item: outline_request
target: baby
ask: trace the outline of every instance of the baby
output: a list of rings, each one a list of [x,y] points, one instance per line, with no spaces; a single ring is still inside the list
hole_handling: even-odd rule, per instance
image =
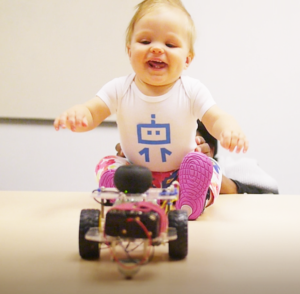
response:
[[[204,210],[206,203],[206,193],[211,186],[213,199],[217,197],[219,193],[221,178],[221,173],[217,163],[202,153],[194,151],[196,147],[195,134],[197,127],[197,119],[203,122],[208,131],[217,139],[224,148],[230,151],[246,152],[248,148],[248,140],[234,118],[219,108],[216,104],[207,88],[199,80],[183,75],[183,71],[188,68],[194,58],[194,49],[195,31],[192,19],[180,0],[146,0],[137,5],[137,10],[127,29],[126,46],[128,54],[134,73],[127,76],[114,79],[103,86],[94,98],[81,105],[76,105],[63,113],[55,119],[54,124],[55,129],[66,128],[76,132],[89,131],[101,124],[103,120],[112,114],[116,114],[122,150],[126,157],[108,156],[102,159],[96,167],[96,172],[100,186],[110,187],[114,185],[113,178],[116,168],[124,164],[135,164],[147,167],[152,171],[154,187],[166,187],[176,180],[180,182],[180,194],[175,208],[187,210],[190,220],[198,218]]]

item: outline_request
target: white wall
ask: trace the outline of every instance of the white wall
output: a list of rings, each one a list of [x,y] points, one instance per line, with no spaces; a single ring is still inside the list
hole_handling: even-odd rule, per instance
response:
[[[43,122],[37,121],[0,121],[0,135],[1,139],[0,150],[0,190],[33,191],[90,191],[97,188],[94,172],[95,166],[101,158],[107,155],[115,154],[114,148],[119,139],[115,123],[105,123],[91,132],[83,133],[73,133],[66,130],[55,131],[50,121]]]
[[[250,1],[232,0],[216,0],[206,1],[184,0],[184,4],[191,13],[198,29],[198,38],[196,46],[196,57],[187,73],[192,76],[198,78],[208,86],[220,107],[234,115],[243,127],[250,140],[250,148],[247,156],[257,159],[261,167],[278,181],[280,193],[289,194],[299,194],[298,184],[298,166],[300,162],[299,143],[298,101],[300,93],[300,37],[300,0],[254,0]],[[90,190],[94,188],[93,168],[96,162],[102,156],[113,153],[118,137],[116,129],[110,125],[105,125],[88,134],[74,134],[66,132],[54,132],[50,124],[15,124],[1,121],[0,126],[0,190],[68,190],[77,191]],[[220,154],[229,154],[222,149]],[[121,46],[120,55],[124,52]]]
[[[189,1],[185,0],[186,7],[190,11],[198,29],[198,40],[196,46],[196,57],[190,69],[189,74],[200,79],[208,86],[220,107],[234,115],[243,127],[250,141],[250,148],[247,156],[256,158],[261,166],[265,170],[278,181],[280,193],[299,194],[298,181],[298,165],[300,161],[300,154],[298,150],[300,145],[299,126],[300,68],[300,1],[296,0],[279,1],[267,0],[233,0]],[[222,149],[221,154],[229,154]]]
[[[133,0],[116,0],[112,1],[98,0],[78,0],[74,1],[48,0],[1,0],[0,8],[0,58],[1,62],[0,79],[0,117],[52,119],[62,110],[85,99],[91,98],[99,90],[99,85],[109,81],[116,76],[125,75],[131,68],[126,56],[124,40],[125,30],[133,12]]]

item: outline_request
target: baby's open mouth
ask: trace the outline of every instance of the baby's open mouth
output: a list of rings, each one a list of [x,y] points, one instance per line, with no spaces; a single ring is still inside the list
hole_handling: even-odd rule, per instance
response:
[[[147,62],[149,63],[147,64],[151,65],[149,66],[156,69],[160,69],[166,67],[167,65],[167,64],[161,61],[154,61],[151,60]]]

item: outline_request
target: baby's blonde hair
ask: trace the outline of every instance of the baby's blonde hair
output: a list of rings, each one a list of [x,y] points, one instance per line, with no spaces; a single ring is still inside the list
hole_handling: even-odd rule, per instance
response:
[[[145,15],[160,6],[166,5],[170,5],[179,9],[186,14],[188,20],[189,26],[187,29],[189,36],[189,42],[190,52],[193,58],[195,54],[194,49],[194,44],[196,36],[194,23],[190,15],[180,0],[144,0],[135,7],[137,9],[127,28],[126,35],[126,46],[130,45],[135,24]]]

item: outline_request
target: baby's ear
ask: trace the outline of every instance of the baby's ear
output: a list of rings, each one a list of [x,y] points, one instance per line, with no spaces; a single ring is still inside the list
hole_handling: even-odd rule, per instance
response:
[[[126,45],[126,50],[129,57],[130,59],[131,55],[131,50],[130,45]]]
[[[193,59],[193,57],[192,53],[189,53],[187,57],[186,58],[185,65],[185,69],[187,69],[191,63]]]

